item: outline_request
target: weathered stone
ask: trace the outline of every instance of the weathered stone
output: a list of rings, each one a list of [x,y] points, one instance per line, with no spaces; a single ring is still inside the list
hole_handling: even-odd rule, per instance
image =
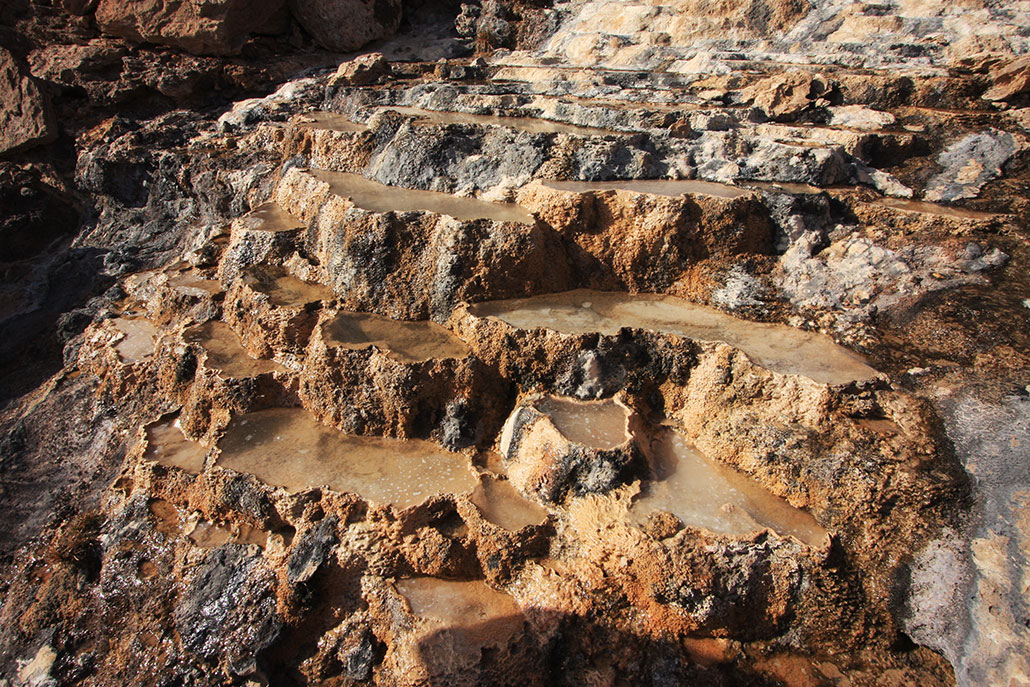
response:
[[[376,52],[361,56],[349,61],[341,63],[335,74],[329,80],[329,85],[358,86],[366,86],[372,84],[379,83],[391,74],[390,64],[381,53]]]
[[[57,126],[47,98],[35,83],[25,67],[6,49],[0,47],[0,155],[9,154],[51,142],[57,135]]]
[[[273,32],[281,28],[285,0],[271,0],[255,3],[238,0],[204,0],[185,4],[168,0],[146,0],[128,3],[123,0],[100,0],[95,13],[97,24],[103,32],[135,42],[173,46],[198,55],[223,55],[237,53],[251,34]]]
[[[924,195],[927,200],[948,202],[965,198],[976,198],[986,184],[999,177],[1005,164],[1025,145],[1023,141],[1010,133],[994,129],[989,129],[980,133],[970,134],[948,146],[937,158],[937,163],[944,169],[928,181]]]
[[[375,40],[392,35],[400,24],[401,16],[401,5],[399,0],[288,0],[294,17],[312,36],[318,44],[327,49],[342,52],[354,51]]]
[[[993,85],[984,93],[983,98],[994,101],[1009,100],[1030,91],[1030,56],[1024,56],[1004,61],[992,69],[990,75]]]
[[[231,674],[246,675],[256,671],[259,653],[275,641],[283,625],[276,611],[274,576],[259,556],[238,544],[228,544],[210,552],[198,568],[188,589],[175,608],[175,624],[185,650],[204,661],[222,665]]]
[[[798,70],[769,77],[760,81],[744,90],[743,95],[768,118],[777,121],[793,121],[817,105],[817,101],[828,96],[833,86],[825,77]]]

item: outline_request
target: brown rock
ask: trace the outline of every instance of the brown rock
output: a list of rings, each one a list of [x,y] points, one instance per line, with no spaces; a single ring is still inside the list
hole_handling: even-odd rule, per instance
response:
[[[988,100],[995,101],[1008,100],[1016,96],[1030,91],[1030,54],[997,64],[991,71],[992,86],[982,97]]]
[[[330,80],[331,85],[361,86],[379,83],[391,73],[390,63],[384,58],[383,53],[375,52],[341,63],[335,75]]]
[[[102,31],[132,41],[177,47],[195,54],[225,55],[238,52],[249,35],[256,32],[274,32],[284,5],[283,0],[268,0],[257,3],[246,2],[242,0],[202,0],[190,3],[182,3],[169,0],[145,0],[129,3],[119,0],[102,0],[96,10],[96,21]]]
[[[0,48],[0,155],[20,151],[37,145],[51,142],[56,136],[56,126],[48,99],[39,89],[26,70],[7,50]]]
[[[778,121],[789,121],[795,119],[819,99],[827,95],[831,89],[830,83],[820,75],[814,75],[804,71],[796,70],[772,76],[762,80],[744,90],[744,95],[769,118]]]
[[[401,17],[401,5],[399,0],[290,0],[290,7],[295,18],[311,35],[318,44],[329,50],[344,52],[356,50],[373,41],[393,34],[399,25]]]
[[[766,210],[754,195],[744,194],[734,199],[699,193],[670,196],[622,190],[604,190],[581,192],[554,189],[543,184],[531,184],[520,193],[519,202],[567,240],[577,272],[585,279],[595,279],[601,288],[626,288],[644,291],[665,289],[682,277],[686,268],[707,258],[771,252],[773,229]]]

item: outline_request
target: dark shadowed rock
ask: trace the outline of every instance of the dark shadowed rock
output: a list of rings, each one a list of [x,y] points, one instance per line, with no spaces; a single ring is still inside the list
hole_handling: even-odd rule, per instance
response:
[[[290,7],[295,18],[311,35],[319,45],[327,49],[343,52],[356,50],[372,41],[391,35],[398,29],[401,17],[401,3],[397,0],[290,0]]]
[[[260,556],[243,545],[231,544],[212,551],[201,565],[194,580],[175,611],[175,622],[184,648],[205,661],[223,663],[233,674],[248,674],[257,668],[257,655],[275,640],[281,628],[281,622],[276,613],[275,578]]]
[[[305,531],[290,556],[287,568],[287,579],[294,584],[303,583],[309,580],[326,561],[331,551],[338,544],[338,537],[336,531],[338,521],[337,517],[329,517],[322,520],[315,526]]]

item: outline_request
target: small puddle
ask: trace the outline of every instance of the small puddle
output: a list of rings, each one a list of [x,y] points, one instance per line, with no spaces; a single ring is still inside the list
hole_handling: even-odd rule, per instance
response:
[[[685,525],[703,528],[715,533],[730,536],[743,536],[768,528],[782,536],[790,535],[811,546],[817,547],[824,543],[827,533],[810,514],[793,506],[770,492],[756,481],[726,466],[719,465],[701,454],[679,433],[669,430],[656,437],[647,452],[658,479],[644,484],[642,493],[635,498],[629,512],[629,522],[642,527],[651,513],[665,510],[678,517]]]
[[[203,471],[207,449],[196,442],[187,439],[180,429],[177,417],[154,422],[146,427],[145,432],[147,445],[143,456],[145,460],[154,461],[165,466],[178,468],[193,474],[198,474]]]
[[[371,212],[383,213],[390,212],[429,212],[448,216],[467,221],[485,219],[501,222],[534,223],[534,217],[519,205],[508,203],[495,203],[443,193],[384,185],[357,174],[333,172],[312,169],[309,174],[329,185],[333,193],[350,199],[355,206]]]
[[[544,186],[555,190],[568,191],[579,193],[614,190],[675,197],[691,194],[698,194],[730,199],[738,198],[749,194],[748,190],[724,184],[694,180],[615,180],[611,181],[541,181]]]
[[[207,521],[197,521],[187,535],[193,543],[199,547],[207,549],[211,549],[216,548],[228,543],[232,538],[231,532]]]
[[[243,227],[251,231],[259,231],[272,233],[294,231],[306,227],[301,220],[290,213],[274,202],[267,202],[253,209],[242,218]]]
[[[872,204],[908,212],[955,218],[987,220],[997,216],[991,213],[921,201],[884,197],[870,202]]]
[[[306,489],[325,486],[336,492],[353,492],[374,503],[404,508],[417,505],[438,494],[467,494],[476,487],[477,479],[464,455],[449,452],[428,441],[394,439],[348,435],[319,423],[306,410],[299,408],[279,408],[252,412],[233,419],[218,444],[220,452],[217,465],[243,473],[252,474],[267,484],[283,487],[295,493]]]
[[[623,444],[630,438],[627,429],[628,412],[626,408],[612,400],[587,402],[553,397],[547,397],[533,404],[535,408],[547,415],[561,434],[571,441],[589,447],[602,450],[613,449]]]
[[[757,364],[778,373],[802,375],[822,384],[841,384],[873,378],[877,373],[858,355],[835,343],[829,337],[779,324],[753,322],[737,318],[713,309],[670,296],[578,290],[529,298],[479,303],[470,307],[470,312],[477,317],[494,317],[520,329],[546,328],[571,335],[595,333],[613,335],[625,327],[678,335],[701,341],[724,342],[739,348]]]
[[[524,616],[515,601],[507,594],[494,590],[483,581],[455,581],[426,577],[401,580],[395,583],[397,590],[407,601],[412,613],[442,629],[459,630],[472,642],[478,645],[503,643],[523,626]]]
[[[331,290],[321,284],[307,282],[297,278],[279,269],[270,269],[254,268],[245,272],[243,276],[244,283],[255,291],[266,295],[272,305],[280,307],[302,307],[315,302],[332,300],[334,296]]]
[[[207,279],[190,270],[182,273],[168,280],[168,285],[183,294],[188,296],[197,297],[206,297],[215,296],[222,293],[223,289],[220,283],[216,280]]]
[[[211,369],[217,370],[226,377],[238,379],[250,378],[260,375],[274,372],[283,369],[272,360],[253,358],[247,354],[237,334],[228,324],[220,321],[210,321],[184,330],[184,340],[188,343],[197,343],[207,352],[206,365]]]
[[[471,502],[478,508],[486,520],[504,529],[515,532],[525,527],[541,525],[548,517],[547,510],[522,496],[508,481],[485,476],[470,497]]]
[[[826,191],[826,189],[811,185],[802,183],[782,182],[747,181],[740,183],[745,187],[763,191],[793,195],[814,195],[822,193]]]
[[[629,135],[628,133],[601,128],[580,126],[533,117],[472,114],[457,112],[429,110],[407,106],[386,106],[379,108],[383,111],[391,110],[403,115],[408,115],[437,124],[458,124],[491,125],[514,129],[535,134],[566,134],[586,137],[620,135]]]
[[[115,349],[122,361],[128,363],[135,363],[151,357],[154,352],[158,329],[150,320],[120,317],[112,320],[113,326],[123,335],[115,345]]]
[[[352,121],[342,114],[325,111],[311,111],[303,114],[294,119],[292,124],[300,128],[325,130],[348,133],[357,133],[365,131],[367,127]]]
[[[357,350],[374,346],[386,352],[392,357],[405,362],[420,362],[433,359],[462,358],[468,355],[469,349],[461,340],[444,327],[432,321],[398,321],[372,314],[348,312],[340,312],[330,320],[322,324],[322,336],[327,346]]]

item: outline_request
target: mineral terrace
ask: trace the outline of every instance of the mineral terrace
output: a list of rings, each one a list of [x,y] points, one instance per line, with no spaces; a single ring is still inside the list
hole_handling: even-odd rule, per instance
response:
[[[0,5],[0,687],[270,685],[667,687],[676,686],[1030,686],[1030,3],[1026,0],[206,0],[11,0]]]

